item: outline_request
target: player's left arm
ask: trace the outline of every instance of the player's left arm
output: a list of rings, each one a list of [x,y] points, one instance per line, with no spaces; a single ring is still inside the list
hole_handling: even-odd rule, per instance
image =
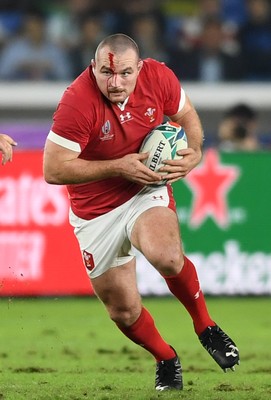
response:
[[[178,150],[178,154],[184,156],[180,159],[176,160],[168,160],[165,162],[165,166],[160,169],[161,172],[168,172],[168,182],[172,183],[186,176],[192,169],[198,165],[202,157],[203,135],[203,131],[200,119],[192,103],[187,95],[186,95],[184,104],[181,110],[169,118],[183,127],[186,133],[188,141],[188,149]]]

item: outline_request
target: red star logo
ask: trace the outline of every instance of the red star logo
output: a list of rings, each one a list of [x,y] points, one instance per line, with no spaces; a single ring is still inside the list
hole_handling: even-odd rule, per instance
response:
[[[206,153],[202,163],[199,167],[191,171],[184,181],[189,186],[193,193],[193,201],[190,221],[192,226],[197,227],[202,224],[207,217],[212,217],[220,227],[226,227],[229,221],[227,195],[229,191],[239,176],[239,170],[236,166],[223,165],[220,163],[219,154],[215,150],[211,149],[206,152]]]

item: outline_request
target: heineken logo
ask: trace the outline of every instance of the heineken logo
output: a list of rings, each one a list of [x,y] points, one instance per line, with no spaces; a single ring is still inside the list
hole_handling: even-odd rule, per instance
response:
[[[229,223],[228,195],[234,185],[238,179],[240,172],[238,166],[229,165],[225,165],[221,163],[218,152],[212,149],[207,150],[201,163],[198,167],[191,171],[183,182],[189,187],[192,192],[193,196],[192,204],[190,212],[189,224],[193,227],[198,227],[204,223],[207,218],[212,218],[217,225],[223,228],[227,227]]]

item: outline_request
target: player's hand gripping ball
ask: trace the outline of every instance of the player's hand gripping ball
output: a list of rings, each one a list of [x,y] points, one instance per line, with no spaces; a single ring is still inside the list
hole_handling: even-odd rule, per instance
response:
[[[187,138],[184,130],[181,126],[174,122],[169,121],[155,127],[146,137],[143,142],[139,151],[140,153],[147,152],[149,153],[149,157],[143,163],[150,169],[156,173],[164,164],[163,163],[164,160],[171,160],[183,158],[177,154],[177,150],[186,149],[188,145],[187,142]],[[166,178],[156,184],[158,185],[162,185],[166,184]],[[160,173],[164,176],[167,173]]]

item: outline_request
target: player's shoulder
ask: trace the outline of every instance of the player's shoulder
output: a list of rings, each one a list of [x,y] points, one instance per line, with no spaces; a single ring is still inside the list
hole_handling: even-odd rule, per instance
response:
[[[151,58],[147,58],[143,60],[143,63],[145,70],[150,71],[159,71],[159,70],[163,71],[166,67],[166,66],[165,62],[159,61],[155,59]]]
[[[177,78],[173,71],[169,68],[165,62],[156,60],[151,58],[147,58],[143,60],[143,70],[147,76],[151,76],[155,78],[156,80],[160,78],[160,77],[166,79],[173,80],[177,79]]]

